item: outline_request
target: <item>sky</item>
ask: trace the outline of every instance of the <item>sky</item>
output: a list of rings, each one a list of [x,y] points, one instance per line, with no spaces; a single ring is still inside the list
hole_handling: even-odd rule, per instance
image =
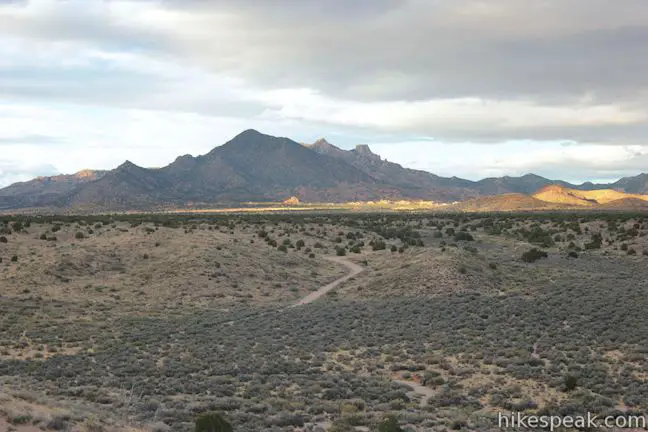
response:
[[[0,186],[42,175],[114,168],[126,159],[145,167],[164,166],[181,154],[203,155],[247,128],[308,143],[322,137],[346,150],[362,143],[390,161],[442,175],[473,179],[533,172],[553,179],[607,181],[648,171],[648,9],[644,0],[139,0],[0,0]]]

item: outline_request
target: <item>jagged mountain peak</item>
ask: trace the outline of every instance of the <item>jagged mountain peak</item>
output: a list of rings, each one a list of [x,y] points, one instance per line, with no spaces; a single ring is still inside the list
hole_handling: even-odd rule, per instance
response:
[[[332,144],[328,142],[326,138],[319,138],[312,144],[315,146],[332,146]]]
[[[368,144],[359,144],[355,146],[354,151],[356,151],[358,153],[368,155],[375,155],[371,150]]]
[[[118,169],[122,169],[141,168],[129,160],[127,160],[125,161],[116,168]]]
[[[332,144],[324,138],[321,138],[317,140],[309,147],[315,148],[326,149],[330,149],[334,148],[337,149],[339,148]]]

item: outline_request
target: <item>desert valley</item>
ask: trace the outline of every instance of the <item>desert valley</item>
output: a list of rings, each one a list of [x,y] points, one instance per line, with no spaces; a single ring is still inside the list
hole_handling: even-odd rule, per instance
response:
[[[190,431],[201,413],[219,411],[237,431],[497,430],[496,412],[557,413],[594,412],[622,417],[647,410],[645,339],[648,329],[645,318],[648,251],[648,218],[639,213],[432,213],[428,211],[412,213],[284,213],[58,216],[5,216],[0,227],[0,284],[3,288],[0,348],[0,374],[3,392],[0,396],[0,423],[10,430],[153,431]],[[396,419],[398,429],[377,429],[386,419]]]

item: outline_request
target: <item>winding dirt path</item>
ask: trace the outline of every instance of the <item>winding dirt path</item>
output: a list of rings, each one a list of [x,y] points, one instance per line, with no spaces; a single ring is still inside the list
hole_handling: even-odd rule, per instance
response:
[[[337,286],[364,271],[363,267],[346,259],[345,257],[337,256],[323,257],[323,259],[344,265],[349,269],[349,273],[343,277],[339,278],[315,291],[312,292],[292,305],[293,307],[308,304],[313,302],[337,287]]]
[[[341,277],[311,293],[301,299],[290,307],[294,307],[312,303],[328,293],[344,282],[359,274],[365,270],[363,267],[350,261],[344,257],[331,256],[322,258],[345,266],[349,269],[349,273],[345,276]],[[435,391],[414,381],[408,381],[396,379],[391,379],[392,382],[410,387],[412,391],[407,393],[414,393],[422,396],[420,403],[421,408],[426,406],[430,397],[434,395]]]

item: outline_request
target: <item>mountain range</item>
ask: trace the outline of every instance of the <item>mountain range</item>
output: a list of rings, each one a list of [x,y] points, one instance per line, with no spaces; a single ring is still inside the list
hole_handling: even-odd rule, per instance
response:
[[[0,189],[0,210],[34,208],[99,210],[106,211],[136,210],[256,201],[281,201],[293,195],[306,202],[338,202],[386,199],[419,199],[443,202],[461,201],[499,194],[533,194],[545,187],[553,185],[572,191],[611,190],[628,194],[642,195],[648,193],[648,174],[624,178],[610,184],[585,183],[576,185],[531,174],[518,177],[496,177],[475,181],[452,177],[441,177],[425,171],[409,169],[383,159],[366,145],[359,145],[351,150],[343,150],[322,139],[312,144],[301,144],[287,138],[269,136],[253,130],[247,130],[202,156],[183,155],[163,168],[144,168],[127,161],[113,170],[103,171],[86,170],[75,174],[36,178]]]

